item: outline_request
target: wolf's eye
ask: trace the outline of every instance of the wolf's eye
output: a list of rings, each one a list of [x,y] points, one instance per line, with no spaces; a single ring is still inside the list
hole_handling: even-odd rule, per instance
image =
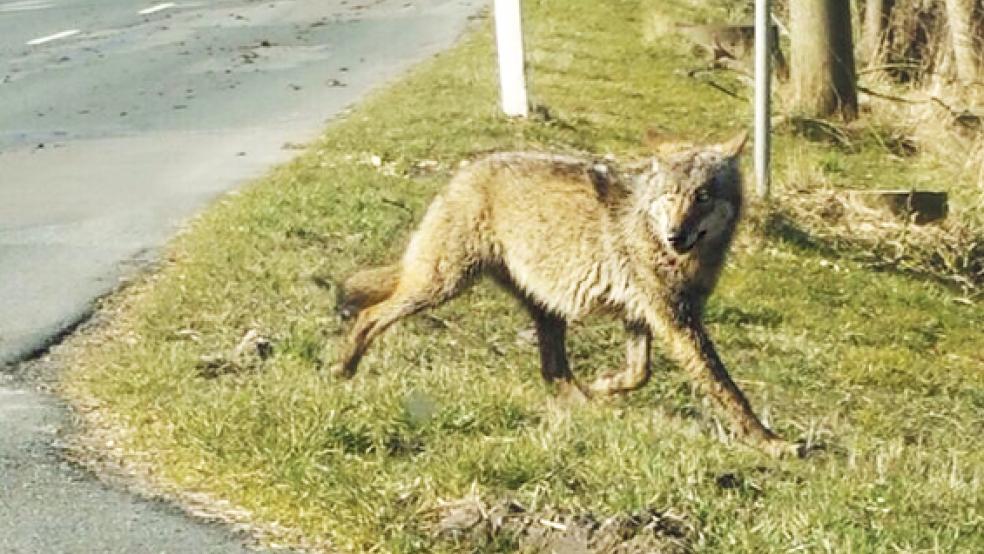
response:
[[[697,190],[696,195],[696,201],[700,203],[707,203],[710,199],[710,194],[708,190],[703,188]]]

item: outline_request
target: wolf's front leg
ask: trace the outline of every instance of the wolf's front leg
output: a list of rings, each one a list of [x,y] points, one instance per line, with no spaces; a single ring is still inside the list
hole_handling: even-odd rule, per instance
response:
[[[559,397],[569,401],[582,402],[587,401],[587,396],[570,370],[566,349],[565,340],[567,324],[563,318],[552,314],[532,303],[527,303],[527,307],[533,317],[536,327],[541,364],[541,374],[546,382],[557,385]]]
[[[724,410],[740,438],[776,457],[799,453],[796,445],[788,442],[763,425],[752,409],[748,401],[738,386],[731,378],[719,357],[713,344],[706,331],[700,318],[700,310],[692,302],[680,301],[674,303],[666,313],[658,315],[657,328],[663,331],[666,338],[667,352],[671,358],[683,367]]]
[[[609,395],[628,392],[640,388],[647,383],[651,375],[650,362],[650,348],[652,335],[647,326],[637,322],[626,322],[626,366],[620,371],[610,371],[602,374],[588,387],[592,394]]]

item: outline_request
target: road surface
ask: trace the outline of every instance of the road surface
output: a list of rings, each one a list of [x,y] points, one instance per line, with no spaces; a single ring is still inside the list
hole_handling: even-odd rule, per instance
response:
[[[206,0],[194,2],[151,2],[111,0],[0,0],[0,369],[36,355],[88,314],[94,299],[112,290],[129,268],[151,258],[181,222],[218,195],[293,155],[286,143],[301,143],[315,137],[327,121],[366,92],[419,60],[451,44],[483,2],[478,0]],[[244,546],[224,529],[189,522],[167,506],[135,499],[93,480],[58,460],[51,443],[68,418],[57,401],[36,392],[30,382],[0,374],[0,552],[239,552]]]

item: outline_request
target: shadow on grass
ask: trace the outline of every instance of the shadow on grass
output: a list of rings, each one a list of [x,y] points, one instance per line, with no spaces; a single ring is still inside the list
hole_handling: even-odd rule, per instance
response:
[[[936,267],[901,266],[903,259],[892,259],[878,251],[875,245],[866,250],[864,245],[845,239],[829,239],[816,236],[789,216],[775,211],[771,211],[763,215],[756,224],[757,230],[768,239],[781,241],[802,252],[832,258],[846,259],[862,263],[867,268],[877,272],[882,272],[929,281],[940,285],[957,294],[965,295],[976,301],[981,298],[984,273],[984,267],[977,269],[970,267],[967,275],[945,275],[938,272]],[[984,259],[984,245],[977,245],[968,255]]]
[[[829,242],[813,235],[787,215],[773,211],[771,211],[762,215],[756,226],[761,233],[768,239],[781,241],[804,253],[836,257],[844,253]]]

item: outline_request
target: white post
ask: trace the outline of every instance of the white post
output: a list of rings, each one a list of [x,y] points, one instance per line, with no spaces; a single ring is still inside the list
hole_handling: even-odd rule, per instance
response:
[[[768,198],[770,191],[770,126],[771,72],[770,63],[771,59],[770,42],[772,37],[769,0],[755,0],[755,57],[754,61],[755,79],[754,108],[754,169],[757,195],[761,198]]]
[[[499,66],[502,108],[506,115],[524,117],[528,116],[528,104],[525,77],[525,66],[521,19],[520,0],[494,0],[494,14]]]

